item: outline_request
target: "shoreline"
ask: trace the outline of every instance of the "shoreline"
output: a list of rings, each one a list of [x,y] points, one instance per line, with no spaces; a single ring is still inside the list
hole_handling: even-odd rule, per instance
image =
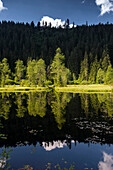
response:
[[[26,91],[24,92],[35,91],[46,91],[50,89],[55,90],[57,92],[74,92],[72,93],[76,92],[74,93],[90,92],[104,92],[102,93],[107,92],[113,92],[113,86],[107,85],[94,84],[92,85],[68,85],[65,87],[56,87],[52,86],[46,87],[32,87],[34,86],[29,87],[11,86],[0,87],[0,92],[22,92]]]
[[[108,85],[104,85],[94,84],[96,85],[92,84],[94,85],[69,85],[66,87],[55,87],[55,90],[58,92],[76,92],[74,93],[78,92],[76,93],[89,92],[98,92],[105,93],[103,92],[108,93],[106,92],[110,93],[113,92],[113,86]]]

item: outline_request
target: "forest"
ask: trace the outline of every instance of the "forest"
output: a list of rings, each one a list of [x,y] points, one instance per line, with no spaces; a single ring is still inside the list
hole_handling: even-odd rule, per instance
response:
[[[105,23],[107,24],[89,25],[91,26],[86,25],[78,26],[75,28],[69,28],[69,19],[65,28],[51,28],[51,24],[47,27],[46,23],[41,27],[39,21],[36,27],[33,21],[31,24],[26,23],[15,23],[11,21],[4,21],[0,22],[0,82],[0,86],[10,85],[31,86],[35,85],[42,86],[53,84],[56,86],[65,86],[68,84],[93,84],[97,83],[112,84],[113,80],[113,67],[112,69],[113,61],[113,24]]]

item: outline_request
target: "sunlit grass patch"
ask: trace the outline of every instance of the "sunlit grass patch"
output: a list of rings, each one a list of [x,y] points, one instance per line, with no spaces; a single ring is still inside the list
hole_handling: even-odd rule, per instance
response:
[[[7,86],[0,88],[0,92],[9,92],[20,91],[18,92],[25,91],[46,91],[47,89],[47,87],[40,87],[36,86],[26,87],[21,87],[17,85],[18,86]]]
[[[97,85],[69,85],[66,87],[55,87],[55,90],[57,91],[61,91],[64,92],[62,91],[71,92],[113,92],[113,86],[107,85],[95,84]]]

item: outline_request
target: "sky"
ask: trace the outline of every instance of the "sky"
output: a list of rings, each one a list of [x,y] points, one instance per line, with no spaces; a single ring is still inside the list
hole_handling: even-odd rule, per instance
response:
[[[32,20],[36,25],[39,21],[46,20],[53,23],[53,27],[56,24],[63,24],[63,20],[64,21],[68,18],[70,22],[70,24],[75,23],[75,25],[80,25],[85,24],[87,20],[89,25],[94,24],[98,24],[99,22],[104,23],[113,23],[113,0],[0,0],[0,21],[4,20],[18,22],[25,22],[31,23]]]

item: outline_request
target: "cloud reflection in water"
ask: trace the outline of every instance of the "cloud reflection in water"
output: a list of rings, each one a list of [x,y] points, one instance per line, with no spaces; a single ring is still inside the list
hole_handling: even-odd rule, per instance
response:
[[[98,165],[99,169],[100,170],[113,170],[113,156],[104,152],[103,153],[103,161],[100,161]]]

